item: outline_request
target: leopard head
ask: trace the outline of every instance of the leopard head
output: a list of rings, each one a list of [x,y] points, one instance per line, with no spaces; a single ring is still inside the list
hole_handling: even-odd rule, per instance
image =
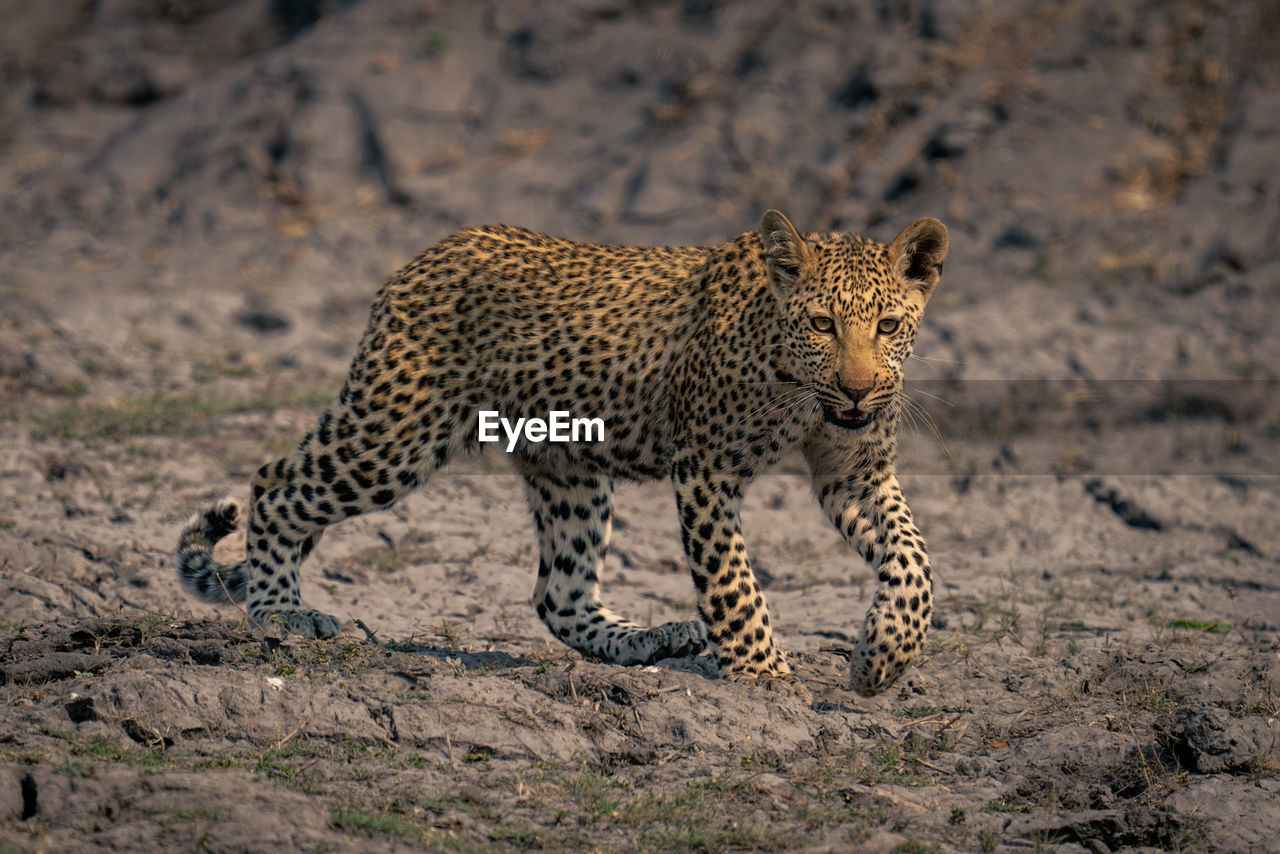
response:
[[[864,430],[896,397],[902,386],[903,364],[910,353],[927,302],[938,281],[948,246],[948,231],[938,219],[920,218],[903,230],[889,246],[851,234],[815,234],[801,236],[783,214],[772,209],[764,214],[760,231],[769,285],[780,306],[790,373],[815,391],[826,420],[844,430]]]

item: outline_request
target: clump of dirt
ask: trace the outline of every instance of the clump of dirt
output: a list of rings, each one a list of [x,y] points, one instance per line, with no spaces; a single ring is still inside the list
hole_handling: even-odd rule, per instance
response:
[[[339,847],[360,836],[377,845],[702,849],[917,845],[968,848],[1034,842],[1172,848],[1264,846],[1267,830],[1181,807],[1202,797],[1224,798],[1271,816],[1280,757],[1274,721],[1279,670],[1274,652],[1252,654],[1217,643],[1079,654],[1057,664],[991,647],[935,651],[927,671],[965,675],[942,682],[916,676],[867,709],[846,689],[839,647],[797,656],[797,669],[817,696],[813,707],[705,676],[693,662],[671,661],[649,668],[617,668],[565,654],[531,656],[349,638],[318,642],[262,640],[223,622],[149,617],[7,632],[0,742],[9,843],[58,848],[79,844],[250,847],[266,844]]]

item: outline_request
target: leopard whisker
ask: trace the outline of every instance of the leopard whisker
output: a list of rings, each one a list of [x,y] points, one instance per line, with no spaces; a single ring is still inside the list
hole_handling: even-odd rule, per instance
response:
[[[814,393],[807,397],[801,397],[795,400],[789,402],[782,408],[781,413],[780,420],[784,420],[788,418],[797,418],[803,413],[803,407],[811,407],[817,403],[817,395]]]
[[[784,397],[776,400],[772,406],[760,413],[760,417],[767,417],[779,411],[785,412],[817,396],[816,392],[810,389],[799,389],[797,393],[788,398]]]
[[[920,403],[904,392],[900,397],[901,410],[911,418],[914,428],[918,428],[918,424],[921,420],[929,431],[941,451],[948,460],[954,459],[954,455],[942,435],[935,420]],[[919,415],[919,422],[915,417]]]
[[[797,396],[809,390],[808,384],[786,390],[776,397],[771,398],[747,415],[744,420],[748,421],[767,410],[771,411],[773,407],[793,396]]]
[[[817,396],[817,392],[810,388],[798,390],[800,393],[793,395],[788,398],[782,398],[777,401],[775,405],[771,407],[762,414],[762,417],[766,417],[776,412],[790,413],[800,406],[808,403]]]
[[[963,367],[966,363],[964,361],[960,360],[947,359],[938,357],[930,357],[920,356],[913,353],[909,357],[928,363],[929,362],[935,362],[959,365]]]
[[[915,393],[922,394],[940,403],[949,407],[954,408],[953,404],[938,395],[925,391],[922,389],[918,388],[914,389]]]

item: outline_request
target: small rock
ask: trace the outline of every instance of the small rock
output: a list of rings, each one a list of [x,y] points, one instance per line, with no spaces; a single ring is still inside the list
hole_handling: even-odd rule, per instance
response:
[[[287,331],[291,325],[288,319],[279,313],[260,308],[244,310],[236,316],[236,321],[241,324],[263,334],[268,334]]]
[[[146,650],[159,659],[185,659],[187,655],[187,647],[182,643],[172,638],[162,637],[156,637],[149,640],[146,645]]]
[[[1085,489],[1096,501],[1107,506],[1130,527],[1158,531],[1163,530],[1164,525],[1132,500],[1122,497],[1116,489],[1108,487],[1100,480],[1095,478],[1085,482]]]
[[[1274,761],[1280,748],[1280,729],[1259,717],[1233,718],[1225,709],[1214,707],[1183,707],[1178,714],[1178,733],[1192,753],[1197,770],[1202,773],[1229,773],[1249,770],[1269,755]]]
[[[65,704],[65,708],[72,723],[78,724],[90,721],[98,720],[92,697],[78,697]]]
[[[222,663],[224,657],[225,643],[211,639],[205,641],[193,643],[189,646],[187,652],[195,663],[203,665],[217,665]]]

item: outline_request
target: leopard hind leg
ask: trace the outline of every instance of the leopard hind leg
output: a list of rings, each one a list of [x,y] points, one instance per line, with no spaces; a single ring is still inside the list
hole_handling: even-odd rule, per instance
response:
[[[249,581],[246,600],[249,617],[262,626],[271,621],[280,621],[289,632],[307,637],[329,637],[340,631],[337,619],[303,606],[298,587],[298,568],[327,526],[362,513],[388,508],[421,484],[448,459],[466,427],[455,415],[460,405],[451,409],[423,398],[420,408],[401,409],[365,399],[368,410],[355,417],[349,404],[335,415],[327,413],[291,455],[260,469],[254,482],[247,551]]]
[[[554,636],[581,653],[621,665],[646,664],[665,658],[695,655],[707,646],[706,626],[699,620],[667,623],[649,629],[624,619],[602,606],[599,596],[600,579],[612,529],[612,484],[609,478],[594,474],[554,474],[525,471],[527,494],[537,531],[539,546],[539,569],[533,599],[537,612]]]

